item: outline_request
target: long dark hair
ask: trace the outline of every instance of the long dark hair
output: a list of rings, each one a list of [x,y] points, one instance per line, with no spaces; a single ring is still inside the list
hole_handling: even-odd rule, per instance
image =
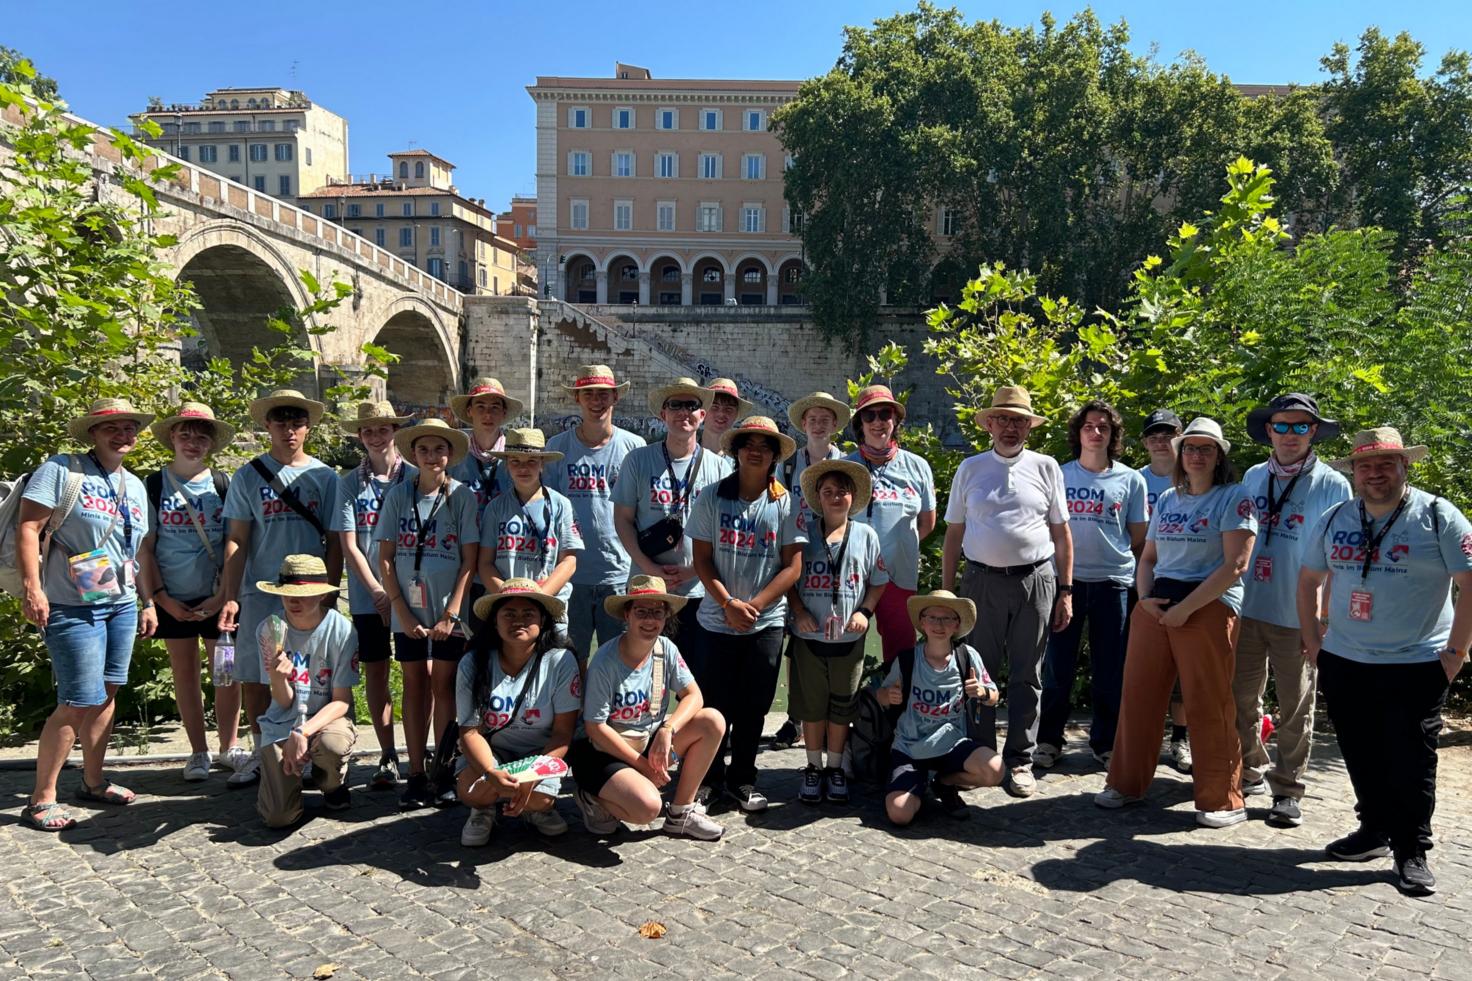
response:
[[[740,469],[741,465],[737,454],[749,440],[758,439],[766,441],[772,452],[772,459],[766,475],[769,485],[776,471],[778,458],[781,453],[781,443],[776,438],[759,433],[743,433],[732,440],[732,455],[736,462],[735,469],[717,484],[717,497],[732,500],[739,498]]]
[[[475,632],[469,644],[474,668],[472,686],[473,702],[478,711],[488,701],[492,688],[491,657],[498,657],[501,649],[501,642],[496,625],[496,615],[502,603],[499,599],[491,607],[488,617]],[[550,613],[540,604],[536,604],[539,612],[540,631],[533,647],[533,659],[554,648],[555,641],[555,622]],[[505,600],[523,598],[510,594]]]
[[[1075,458],[1080,457],[1082,450],[1081,431],[1089,413],[1096,412],[1107,415],[1111,428],[1110,437],[1106,449],[1108,459],[1112,462],[1119,458],[1123,442],[1123,419],[1119,412],[1109,403],[1099,400],[1090,400],[1082,405],[1070,419],[1068,425],[1068,442]]]

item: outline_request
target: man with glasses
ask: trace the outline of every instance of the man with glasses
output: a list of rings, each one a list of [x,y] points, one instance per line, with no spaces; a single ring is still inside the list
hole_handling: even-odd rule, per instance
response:
[[[969,458],[958,467],[948,500],[942,570],[944,586],[953,589],[963,554],[966,559],[958,593],[976,603],[977,625],[969,637],[992,678],[1007,677],[1008,731],[1003,757],[1008,772],[1004,788],[1015,797],[1030,797],[1036,790],[1032,767],[1038,732],[1042,666],[1050,630],[1064,631],[1072,617],[1073,550],[1062,471],[1054,459],[1024,448],[1029,431],[1047,421],[1033,412],[1030,394],[1022,387],[1002,386],[979,421],[992,437],[992,449]],[[995,708],[982,706],[978,741],[996,749]]]
[[[1141,440],[1149,456],[1149,462],[1138,470],[1145,480],[1147,492],[1147,517],[1152,514],[1159,496],[1172,485],[1176,458],[1173,440],[1183,432],[1183,423],[1177,414],[1168,409],[1157,409],[1149,414],[1144,421]],[[1181,773],[1191,774],[1193,766],[1187,723],[1178,680],[1169,703],[1172,726],[1170,741],[1170,764]],[[1131,615],[1137,598],[1131,585],[1129,605]],[[1125,630],[1128,635],[1128,617]]]
[[[1296,827],[1302,823],[1303,778],[1311,749],[1315,703],[1316,669],[1303,658],[1296,595],[1304,540],[1324,513],[1352,496],[1347,479],[1317,458],[1312,446],[1339,436],[1339,424],[1320,415],[1315,399],[1298,393],[1280,396],[1248,413],[1246,428],[1253,441],[1273,447],[1268,460],[1248,470],[1242,482],[1254,503],[1260,525],[1245,582],[1233,688],[1237,728],[1243,756],[1242,789],[1244,797],[1272,792],[1272,806],[1266,821],[1276,827]],[[1274,679],[1279,710],[1276,765],[1272,765],[1262,735],[1263,698],[1270,668]]]

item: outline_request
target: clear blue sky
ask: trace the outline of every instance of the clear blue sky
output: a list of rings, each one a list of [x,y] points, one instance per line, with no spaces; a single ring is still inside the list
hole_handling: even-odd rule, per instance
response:
[[[533,107],[524,90],[539,74],[610,76],[616,59],[650,68],[656,77],[805,78],[831,69],[841,49],[842,28],[913,8],[893,0],[747,0],[735,7],[682,0],[639,2],[449,0],[433,4],[262,0],[250,5],[144,4],[134,0],[1,0],[0,43],[20,50],[56,79],[75,112],[96,122],[121,125],[153,95],[167,102],[196,101],[215,86],[275,85],[297,89],[349,120],[352,171],[382,171],[386,154],[414,142],[453,161],[460,190],[502,208],[513,193],[535,193]],[[1211,68],[1241,82],[1314,82],[1321,78],[1318,61],[1337,40],[1352,43],[1369,24],[1391,34],[1407,30],[1428,48],[1428,71],[1450,47],[1472,47],[1472,1],[1368,2],[1364,0],[1280,0],[1274,3],[1233,4],[1136,0],[1093,5],[1101,21],[1127,20],[1137,51],[1155,45],[1166,62],[1188,48],[1200,53]],[[958,3],[968,17],[1029,24],[1050,8],[1061,22],[1084,5],[1019,2]]]

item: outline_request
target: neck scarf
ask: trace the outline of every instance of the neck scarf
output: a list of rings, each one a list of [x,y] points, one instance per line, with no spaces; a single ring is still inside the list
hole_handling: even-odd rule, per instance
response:
[[[898,451],[898,444],[895,440],[891,440],[885,450],[877,451],[870,448],[867,443],[860,443],[860,452],[865,461],[873,465],[880,465],[888,463],[894,459]]]
[[[1278,461],[1275,453],[1270,455],[1267,462],[1271,474],[1278,477],[1290,478],[1304,472],[1312,470],[1317,461],[1316,453],[1311,449],[1305,458],[1296,464],[1286,465]]]
[[[503,451],[505,443],[505,434],[503,429],[490,450],[481,450],[472,430],[469,446],[470,452],[474,458],[483,463],[491,461],[490,453]]]

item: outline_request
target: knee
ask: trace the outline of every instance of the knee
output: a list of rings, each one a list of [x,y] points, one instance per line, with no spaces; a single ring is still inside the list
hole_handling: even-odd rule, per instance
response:
[[[712,735],[719,736],[725,733],[726,721],[720,710],[704,706],[696,715],[693,721],[702,735]]]
[[[890,822],[897,826],[906,826],[912,822],[918,809],[913,806],[911,796],[907,794],[891,794],[886,798],[885,805],[886,814]]]
[[[630,800],[626,809],[629,815],[628,819],[631,823],[642,824],[652,823],[660,814],[662,810],[662,801],[658,793],[653,786],[649,785],[640,789],[638,793]]]

